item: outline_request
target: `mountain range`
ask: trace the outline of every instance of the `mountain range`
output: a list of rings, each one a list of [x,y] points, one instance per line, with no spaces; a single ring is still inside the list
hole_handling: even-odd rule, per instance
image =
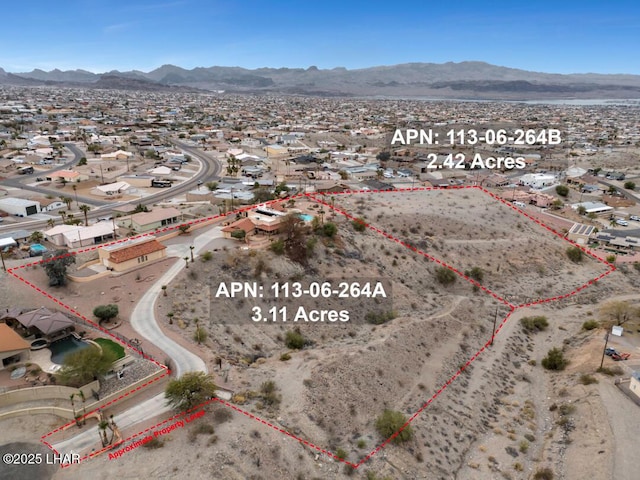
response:
[[[247,69],[239,67],[199,67],[188,70],[174,65],[165,65],[148,72],[135,70],[122,72],[115,70],[99,74],[83,70],[57,70],[45,71],[38,69],[20,73],[9,73],[0,68],[0,85],[40,86],[44,85],[68,87],[160,91],[222,91],[236,93],[273,93],[330,96],[399,97],[410,98],[414,97],[503,100],[640,98],[640,75],[614,74],[557,74],[534,72],[488,64],[483,62],[467,61],[456,63],[410,63],[349,70],[345,68],[321,69],[314,66],[307,68],[269,68]]]

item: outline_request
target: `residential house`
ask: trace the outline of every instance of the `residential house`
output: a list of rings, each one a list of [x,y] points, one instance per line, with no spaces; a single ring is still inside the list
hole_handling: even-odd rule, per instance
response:
[[[13,364],[24,362],[30,358],[30,344],[25,340],[8,325],[4,323],[0,323],[0,371]]]
[[[127,240],[113,245],[104,246],[99,248],[99,258],[102,264],[108,269],[117,272],[127,271],[133,268],[159,260],[166,258],[166,247],[153,236],[145,236],[145,237]]]
[[[101,157],[102,160],[116,160],[123,161],[127,160],[132,159],[133,153],[121,150],[116,150],[116,151],[109,153],[102,154]]]
[[[13,319],[6,319],[7,324],[16,327],[23,332],[25,336],[35,335],[37,337],[44,337],[50,340],[67,336],[70,332],[74,330],[74,322],[61,312],[53,312],[43,306],[38,309],[22,313]]]
[[[99,222],[91,226],[73,225],[57,225],[50,229],[43,232],[48,241],[58,246],[65,246],[69,248],[77,248],[101,243],[105,241],[114,239],[114,225],[110,222]],[[115,233],[117,235],[118,229],[116,226]]]
[[[568,233],[567,238],[572,241],[580,245],[587,245],[594,234],[596,230],[594,226],[586,225],[579,223],[575,223]]]
[[[129,190],[131,186],[130,184],[124,181],[120,181],[104,185],[99,185],[95,187],[90,191],[92,195],[107,197],[112,198],[119,198]]]
[[[179,209],[172,207],[166,208],[158,208],[148,212],[141,212],[125,217],[119,217],[116,221],[119,226],[132,229],[136,232],[141,233],[152,231],[168,226],[176,224],[181,221],[182,215]]]
[[[45,178],[50,181],[55,181],[55,180],[66,183],[85,181],[89,178],[87,174],[69,170],[59,170],[51,173],[47,173]]]

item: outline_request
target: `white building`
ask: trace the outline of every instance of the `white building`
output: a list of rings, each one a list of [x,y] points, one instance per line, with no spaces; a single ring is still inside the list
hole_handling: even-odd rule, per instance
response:
[[[100,243],[114,238],[114,227],[112,222],[99,222],[91,226],[71,225],[59,225],[43,232],[47,240],[56,245],[71,248],[83,247]],[[118,230],[116,226],[116,235]]]
[[[557,179],[555,175],[537,173],[531,174],[526,174],[519,178],[519,183],[522,185],[528,186],[534,189],[540,189],[551,186],[557,183]]]
[[[0,210],[12,215],[23,217],[36,214],[42,210],[39,202],[35,201],[18,198],[9,197],[7,198],[0,199]]]

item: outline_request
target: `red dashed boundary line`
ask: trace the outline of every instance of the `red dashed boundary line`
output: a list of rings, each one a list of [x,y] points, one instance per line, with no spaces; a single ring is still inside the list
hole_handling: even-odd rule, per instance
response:
[[[366,227],[378,234],[442,266],[447,268],[509,308],[509,312],[501,321],[493,333],[493,337],[497,336],[513,313],[517,309],[560,300],[574,295],[616,270],[615,266],[599,258],[589,250],[568,239],[552,228],[484,188],[476,186],[452,186],[447,188],[421,187],[404,188],[389,191],[383,190],[359,190],[329,193],[302,193],[285,199],[278,199],[260,204],[267,205],[301,197],[306,197],[325,206],[350,219],[357,221],[356,217],[334,206],[326,201],[327,197],[342,195],[363,194],[378,194],[421,191],[477,189],[506,205],[543,228],[576,247],[608,267],[607,271],[569,293],[519,305],[514,305],[449,264],[407,243],[371,224],[363,223]],[[208,404],[216,402],[281,433],[292,439],[335,460],[357,469],[389,444],[409,426],[417,417],[492,344],[491,338],[433,394],[407,421],[401,428],[358,462],[354,463],[340,458],[335,454],[226,401],[216,398],[160,422],[119,442],[118,447],[142,435]],[[178,224],[160,229],[153,232],[116,240],[106,244],[96,245],[57,257],[60,258],[94,250],[106,245],[111,245],[151,235],[178,230],[181,225],[195,225],[205,222],[224,219],[236,214],[253,209],[254,205],[235,210],[226,214],[221,214]],[[9,274],[122,344],[120,340],[111,333],[50,294],[14,272],[27,267],[47,263],[41,260],[6,270]],[[109,406],[170,374],[170,370],[148,355],[132,347],[123,344],[126,348],[130,348],[162,368],[164,373],[110,401],[86,414],[87,416],[99,410]],[[48,437],[74,424],[73,421],[42,436],[40,441],[57,454],[59,454],[48,441]],[[101,450],[85,455],[80,461],[92,458],[108,450],[114,449],[117,445],[111,445]],[[72,465],[63,465],[64,468]]]

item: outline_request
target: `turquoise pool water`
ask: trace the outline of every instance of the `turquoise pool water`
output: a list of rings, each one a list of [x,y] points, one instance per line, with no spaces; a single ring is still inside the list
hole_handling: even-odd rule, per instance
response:
[[[299,214],[299,216],[303,221],[308,222],[312,221],[314,217],[312,216],[314,215],[306,214]]]
[[[40,255],[48,250],[47,249],[45,246],[44,246],[40,244],[33,244],[29,247],[30,249],[30,251],[36,254]]]
[[[62,365],[66,356],[71,353],[81,350],[90,346],[89,343],[76,339],[75,337],[70,336],[63,339],[53,342],[49,347],[52,353],[51,358],[52,363]]]

